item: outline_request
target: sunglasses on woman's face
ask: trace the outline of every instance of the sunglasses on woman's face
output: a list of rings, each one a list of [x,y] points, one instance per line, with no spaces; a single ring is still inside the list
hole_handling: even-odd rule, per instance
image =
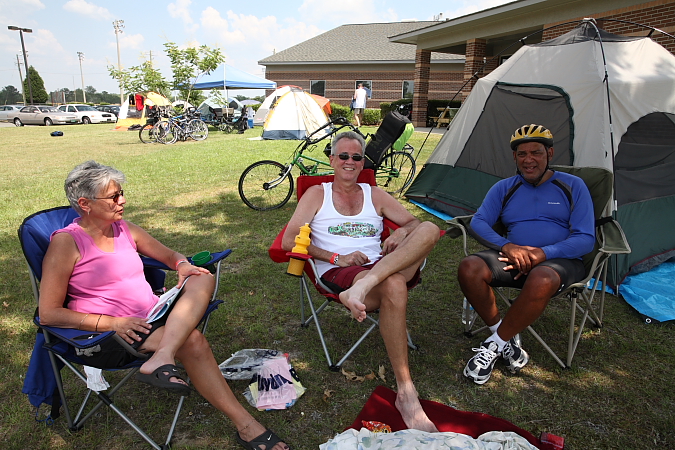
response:
[[[337,155],[341,160],[347,160],[351,157],[352,161],[358,162],[362,160],[364,155],[358,154],[349,155],[348,153],[341,153]]]
[[[95,199],[110,200],[114,201],[112,202],[114,203],[118,203],[119,199],[119,198],[124,196],[124,192],[122,189],[111,196],[107,197],[95,197]]]

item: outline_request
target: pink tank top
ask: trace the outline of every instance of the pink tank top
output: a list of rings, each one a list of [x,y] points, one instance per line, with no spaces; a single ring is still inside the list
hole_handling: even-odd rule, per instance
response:
[[[136,250],[136,246],[125,220],[113,223],[114,252],[104,252],[95,245],[93,238],[82,229],[79,224],[80,218],[76,218],[72,224],[60,230],[55,231],[51,236],[64,231],[74,238],[82,259],[75,264],[68,286],[67,295],[69,300],[67,307],[72,310],[85,313],[102,314],[118,317],[145,317],[158,300],[144,276],[142,262]]]

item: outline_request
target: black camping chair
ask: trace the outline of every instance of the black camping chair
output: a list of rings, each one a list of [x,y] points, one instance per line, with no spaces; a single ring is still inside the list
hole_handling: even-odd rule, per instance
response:
[[[161,445],[156,442],[119,409],[117,402],[113,399],[113,395],[120,395],[119,391],[136,373],[148,356],[137,352],[113,331],[103,332],[91,332],[40,325],[37,309],[34,322],[39,328],[26,380],[31,380],[32,386],[24,385],[24,392],[28,394],[32,404],[38,408],[42,402],[52,403],[51,420],[59,417],[59,405],[62,404],[70,431],[76,431],[104,405],[116,413],[149,443],[155,449],[168,448],[180,414],[185,397],[180,397],[165,443]],[[61,368],[67,366],[77,378],[86,384],[87,378],[81,369],[75,366],[84,366],[83,362],[77,355],[78,351],[85,351],[111,339],[115,340],[138,359],[122,368],[114,369],[128,372],[121,381],[108,392],[98,392],[88,389],[76,416],[72,418],[61,374]],[[35,300],[37,305],[39,301],[39,284],[42,273],[42,261],[49,245],[51,233],[68,225],[79,215],[71,207],[58,207],[35,213],[24,220],[18,231],[21,246],[29,268],[29,276]],[[214,273],[216,284],[213,296],[201,322],[201,331],[205,334],[210,315],[223,301],[215,299],[220,280],[220,272],[222,260],[231,254],[231,249],[212,254],[211,260],[202,265]],[[164,264],[150,258],[142,257],[146,278],[155,291],[163,289],[166,271],[171,269]],[[84,415],[88,402],[94,394],[100,401]],[[52,377],[47,366],[51,366]]]
[[[527,329],[531,334],[547,351],[562,368],[569,368],[584,330],[585,324],[589,321],[598,328],[602,328],[607,271],[610,255],[630,253],[630,248],[620,225],[610,216],[613,186],[613,174],[608,169],[588,167],[550,166],[555,170],[572,174],[582,179],[588,188],[592,198],[596,223],[596,244],[593,250],[582,258],[585,269],[584,279],[567,287],[564,291],[556,295],[556,298],[568,297],[571,304],[570,318],[567,336],[568,342],[565,363],[530,325]],[[467,238],[472,232],[470,224],[472,216],[461,216],[448,221],[450,227],[446,234],[451,237],[463,237],[465,254],[468,255]],[[485,326],[477,330],[472,330],[477,318],[466,301],[462,313],[465,320],[465,334],[470,337],[488,328]],[[510,306],[513,300],[510,296],[510,288],[494,288],[494,293]],[[577,313],[581,314],[577,323]]]

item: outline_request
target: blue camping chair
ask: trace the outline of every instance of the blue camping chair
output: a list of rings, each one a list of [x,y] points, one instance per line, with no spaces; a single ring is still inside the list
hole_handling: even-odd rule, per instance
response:
[[[40,325],[37,310],[33,321],[39,328],[23,390],[27,394],[32,405],[39,408],[42,403],[51,404],[51,413],[46,420],[50,422],[59,417],[59,408],[62,404],[70,430],[76,431],[104,405],[109,407],[156,449],[168,448],[185,398],[181,395],[164,445],[159,445],[118,408],[112,396],[134,376],[148,356],[137,352],[113,331],[101,332],[91,332]],[[82,369],[83,362],[76,354],[77,349],[91,348],[113,338],[138,359],[122,368],[114,369],[128,372],[109,392],[88,390],[74,419],[67,402],[60,370],[66,365],[85,385],[87,378]],[[29,275],[36,304],[39,300],[39,284],[42,273],[42,261],[46,252],[53,232],[70,224],[79,215],[70,207],[59,207],[35,213],[24,220],[18,231],[21,246],[29,268]],[[212,254],[211,260],[204,264],[214,274],[216,281],[213,297],[200,323],[202,333],[206,332],[210,315],[223,302],[215,298],[219,286],[222,260],[231,254],[231,250]],[[156,293],[163,290],[166,272],[171,269],[159,261],[142,256],[146,278]],[[98,403],[85,412],[92,394],[98,397]]]

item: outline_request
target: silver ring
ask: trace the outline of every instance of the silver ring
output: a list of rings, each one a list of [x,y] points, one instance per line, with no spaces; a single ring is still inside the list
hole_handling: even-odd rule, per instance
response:
[[[128,329],[126,333],[128,336],[130,332],[134,330],[130,329],[129,330]]]

